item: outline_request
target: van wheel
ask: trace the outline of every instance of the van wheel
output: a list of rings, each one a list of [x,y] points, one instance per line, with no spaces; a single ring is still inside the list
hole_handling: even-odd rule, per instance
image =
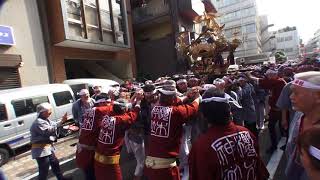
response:
[[[7,149],[1,148],[0,149],[0,166],[1,166],[7,162],[8,162],[9,158],[9,153]]]

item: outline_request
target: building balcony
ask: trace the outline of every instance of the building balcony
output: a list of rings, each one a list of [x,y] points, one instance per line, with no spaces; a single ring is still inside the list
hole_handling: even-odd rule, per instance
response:
[[[56,46],[60,46],[76,48],[97,50],[116,51],[129,48],[129,42],[127,18],[125,14],[126,10],[126,6],[125,1],[113,0],[58,0],[56,1],[47,1],[48,19],[49,27],[51,30],[52,41]]]
[[[147,3],[148,4],[143,5],[143,7],[137,7],[133,9],[133,24],[141,24],[150,21],[152,21],[158,18],[168,15],[170,11],[168,10],[170,10],[168,1],[164,0],[152,0]]]

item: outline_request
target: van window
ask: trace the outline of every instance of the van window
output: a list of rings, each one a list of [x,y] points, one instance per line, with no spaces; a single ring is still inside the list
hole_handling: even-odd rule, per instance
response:
[[[6,109],[4,104],[0,104],[0,123],[2,121],[6,121],[7,120],[7,116]]]
[[[49,102],[48,97],[46,96],[37,96],[39,97],[26,98],[28,99],[13,100],[12,103],[16,116],[17,117],[18,117],[29,114],[36,112],[36,109],[37,105],[38,105],[45,102]]]
[[[55,99],[56,106],[61,106],[67,104],[75,102],[73,100],[73,98],[70,92],[68,91],[65,91],[61,92],[53,93],[54,101]]]

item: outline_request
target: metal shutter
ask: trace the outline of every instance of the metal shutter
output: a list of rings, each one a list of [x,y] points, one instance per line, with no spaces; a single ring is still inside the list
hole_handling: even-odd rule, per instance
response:
[[[20,78],[18,70],[18,68],[0,67],[0,90],[8,89],[17,88],[21,87]]]

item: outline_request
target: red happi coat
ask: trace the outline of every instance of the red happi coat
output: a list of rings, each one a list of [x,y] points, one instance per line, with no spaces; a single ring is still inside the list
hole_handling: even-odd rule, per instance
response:
[[[271,108],[271,110],[275,109],[279,109],[276,106],[276,104],[280,95],[282,90],[286,84],[286,82],[281,78],[277,78],[279,79],[260,79],[258,84],[261,88],[270,90],[271,91],[271,95],[269,99],[269,104]]]
[[[98,137],[100,129],[100,123],[103,116],[107,115],[111,115],[113,112],[113,105],[111,104],[106,105],[108,106],[99,107],[88,110],[83,116],[83,123],[80,130],[79,143],[84,145],[91,146],[95,147]],[[76,157],[76,163],[78,167],[82,169],[86,169],[93,166],[94,159],[94,155],[95,151],[94,150],[90,150],[83,148],[77,148]]]
[[[259,155],[258,143],[257,143],[256,139],[252,133],[244,127],[235,125],[232,121],[227,126],[215,126],[208,129],[207,133],[199,137],[193,145],[189,157],[190,180],[235,180],[233,179],[242,180],[268,180],[269,174]]]
[[[112,116],[105,116],[100,119],[101,123],[101,127],[97,141],[97,145],[96,152],[103,155],[107,156],[111,156],[120,155],[121,146],[123,145],[124,141],[125,131],[129,129],[130,127],[137,119],[140,109],[136,107],[132,112],[129,112],[122,115]],[[108,165],[95,161],[94,165],[96,180],[121,180],[122,178],[121,172],[119,164]]]
[[[161,105],[153,107],[151,114],[151,133],[149,139],[149,145],[146,150],[146,155],[159,158],[176,158],[179,154],[181,140],[183,129],[183,124],[187,122],[189,118],[197,113],[199,104],[195,101],[190,104],[181,105],[175,106],[161,106]],[[180,179],[180,176],[178,167],[171,167],[173,168],[155,169],[149,168],[145,168],[145,175],[151,180],[167,180]]]

